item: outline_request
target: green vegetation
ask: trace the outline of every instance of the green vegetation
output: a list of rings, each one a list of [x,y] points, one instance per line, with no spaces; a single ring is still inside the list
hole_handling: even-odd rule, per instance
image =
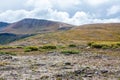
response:
[[[89,42],[88,45],[89,46],[93,48],[104,49],[113,49],[120,48],[120,42],[112,42],[106,41],[108,42],[102,41],[98,42]]]
[[[26,52],[34,51],[38,51],[40,49],[38,47],[34,46],[27,46],[29,47],[25,47],[24,50]]]
[[[71,44],[68,46],[73,48],[74,47],[78,47],[74,44]]]
[[[57,47],[53,45],[46,45],[39,48],[43,49],[57,49]]]
[[[15,49],[17,47],[13,46],[0,46],[0,49]]]
[[[10,52],[0,52],[0,54],[5,55],[14,55],[15,56],[17,54]]]
[[[79,54],[79,51],[77,50],[64,50],[60,52],[63,54]]]

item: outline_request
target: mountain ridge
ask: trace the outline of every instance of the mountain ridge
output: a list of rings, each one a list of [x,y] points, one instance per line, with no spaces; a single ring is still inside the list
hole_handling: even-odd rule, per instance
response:
[[[41,19],[35,19],[27,18],[22,20],[21,20],[17,22],[13,23],[7,27],[2,30],[2,32],[7,33],[23,34],[32,34],[45,32],[49,32],[59,30],[66,30],[71,28],[72,27],[74,26],[66,23],[65,23],[54,21],[47,20]]]

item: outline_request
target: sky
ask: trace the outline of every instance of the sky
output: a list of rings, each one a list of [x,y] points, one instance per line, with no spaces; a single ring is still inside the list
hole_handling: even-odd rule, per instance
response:
[[[120,22],[120,0],[1,0],[0,7],[0,21],[5,22],[7,22],[12,23],[20,20],[25,18],[29,18],[44,19],[58,21],[67,23],[77,25],[86,24],[97,23],[101,23]]]

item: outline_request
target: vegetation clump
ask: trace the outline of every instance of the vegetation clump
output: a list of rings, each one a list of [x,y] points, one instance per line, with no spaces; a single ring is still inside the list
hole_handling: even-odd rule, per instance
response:
[[[0,52],[1,55],[17,55],[15,53],[9,52]]]
[[[74,44],[70,44],[69,47],[78,47]]]
[[[38,51],[40,49],[38,47],[34,46],[27,46],[29,47],[25,47],[24,50],[25,52]]]
[[[113,49],[120,48],[120,42],[89,42],[88,45],[89,46],[92,48],[103,49]]]
[[[39,48],[43,49],[57,49],[57,47],[53,45],[46,45]]]

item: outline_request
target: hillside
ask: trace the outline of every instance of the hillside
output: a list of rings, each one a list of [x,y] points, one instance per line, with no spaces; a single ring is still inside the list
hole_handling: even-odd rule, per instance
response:
[[[29,36],[32,36],[30,35],[19,35],[8,33],[1,33],[0,36],[0,44],[6,44],[17,40],[25,38]]]
[[[1,80],[5,80],[9,79],[13,80],[16,79],[20,80],[20,79],[24,80],[28,79],[35,80],[75,80],[112,80],[119,80],[120,78],[120,27],[120,23],[111,23],[107,24],[90,24],[86,25],[78,26],[66,31],[60,30],[55,32],[45,33],[41,33],[22,39],[19,40],[6,45],[1,45],[0,48],[0,61],[1,59],[0,66],[0,74],[2,74],[0,77]],[[9,36],[5,39],[10,39]]]
[[[75,27],[70,30],[66,31],[53,32],[51,33],[39,34],[35,36],[30,37],[22,40],[11,43],[10,45],[21,45],[25,44],[30,45],[35,45],[50,44],[67,44],[74,43],[79,44],[84,42],[97,41],[120,41],[120,23],[110,23],[106,24],[95,24],[83,25]]]
[[[4,28],[8,26],[9,24],[10,26],[10,23],[2,22],[0,22],[0,31]]]
[[[27,18],[29,19],[24,19],[20,21],[13,23],[3,30],[2,31],[3,33],[7,33],[22,34],[28,34],[41,33],[54,31],[59,30],[65,30],[70,29],[73,25],[68,24],[60,22],[46,20],[38,19],[33,19]]]

